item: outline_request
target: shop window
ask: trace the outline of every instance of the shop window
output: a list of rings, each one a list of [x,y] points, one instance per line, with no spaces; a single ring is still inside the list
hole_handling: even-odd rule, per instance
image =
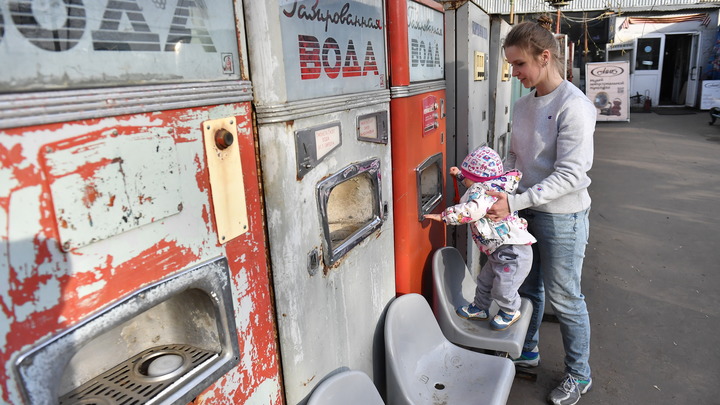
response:
[[[661,38],[641,38],[637,40],[636,63],[635,70],[659,70],[659,62]]]

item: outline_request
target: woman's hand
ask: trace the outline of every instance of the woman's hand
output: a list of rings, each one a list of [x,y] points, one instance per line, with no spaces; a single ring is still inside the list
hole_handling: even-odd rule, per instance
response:
[[[510,211],[509,204],[507,200],[507,194],[503,192],[491,191],[486,191],[487,195],[497,198],[497,200],[491,207],[488,211],[486,215],[488,218],[495,222],[505,219],[506,217],[510,215]]]
[[[422,217],[424,217],[424,219],[428,219],[436,221],[442,221],[441,214],[426,214]]]

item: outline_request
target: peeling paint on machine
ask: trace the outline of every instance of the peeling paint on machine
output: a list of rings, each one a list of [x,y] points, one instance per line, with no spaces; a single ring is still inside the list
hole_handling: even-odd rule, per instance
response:
[[[247,404],[282,404],[280,369],[269,274],[253,118],[251,83],[243,78],[245,46],[244,30],[235,27],[244,20],[242,4],[219,0],[195,2],[140,0],[120,6],[117,16],[137,22],[142,17],[148,30],[172,46],[165,53],[144,51],[132,46],[99,48],[90,44],[103,36],[119,43],[137,33],[138,25],[127,26],[124,35],[109,26],[86,28],[94,34],[80,37],[74,46],[46,47],[27,37],[29,31],[9,29],[20,20],[7,18],[0,38],[5,56],[30,63],[45,61],[42,80],[29,84],[26,71],[14,69],[0,79],[0,361],[0,403],[88,403],[80,388],[127,360],[140,359],[131,370],[152,384],[166,378],[153,361],[187,359],[186,343],[205,353],[196,370],[184,362],[167,374],[186,382],[158,390],[146,403]],[[100,5],[65,2],[42,8],[37,2],[0,2],[0,14],[28,12],[34,24],[51,26],[79,14],[109,19]],[[241,221],[241,231],[219,237],[217,192],[233,186],[244,205],[225,207],[225,221]],[[230,160],[214,150],[229,146],[241,169],[218,178],[211,176],[206,149],[219,156],[219,166]],[[81,61],[92,68],[84,79],[65,74],[67,82],[55,80]],[[203,131],[215,119],[233,126],[208,141]],[[119,65],[132,64],[131,75],[118,74]],[[199,45],[201,27],[206,45],[210,40],[216,48]],[[227,13],[208,13],[204,7],[226,9]],[[194,18],[177,19],[178,8]],[[144,81],[159,71],[163,76],[156,81]],[[113,79],[96,80],[105,73]],[[224,359],[217,368],[213,359]]]

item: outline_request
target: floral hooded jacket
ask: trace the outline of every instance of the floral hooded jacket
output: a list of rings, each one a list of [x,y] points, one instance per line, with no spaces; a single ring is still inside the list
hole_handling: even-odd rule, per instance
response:
[[[483,182],[474,183],[465,193],[462,197],[459,204],[449,207],[441,214],[443,221],[448,225],[460,225],[469,224],[472,232],[473,239],[482,252],[489,255],[502,245],[509,244],[531,245],[537,240],[528,232],[526,220],[518,216],[516,211],[497,223],[485,217],[490,208],[498,199],[487,194],[488,190],[512,193],[516,190],[522,175],[519,171],[511,170],[493,179]]]

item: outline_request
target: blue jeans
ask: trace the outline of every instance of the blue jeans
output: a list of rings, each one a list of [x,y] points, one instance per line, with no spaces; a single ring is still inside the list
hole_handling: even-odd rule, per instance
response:
[[[529,230],[539,242],[533,245],[533,263],[532,270],[519,290],[521,296],[528,298],[533,304],[533,313],[524,344],[523,350],[530,351],[537,346],[539,339],[539,327],[543,317],[545,296],[559,321],[565,354],[565,372],[579,379],[589,379],[591,372],[589,364],[590,344],[590,322],[584,296],[581,292],[581,282],[582,266],[589,235],[589,209],[571,214],[551,214],[528,209],[520,212],[520,216],[528,221]]]

